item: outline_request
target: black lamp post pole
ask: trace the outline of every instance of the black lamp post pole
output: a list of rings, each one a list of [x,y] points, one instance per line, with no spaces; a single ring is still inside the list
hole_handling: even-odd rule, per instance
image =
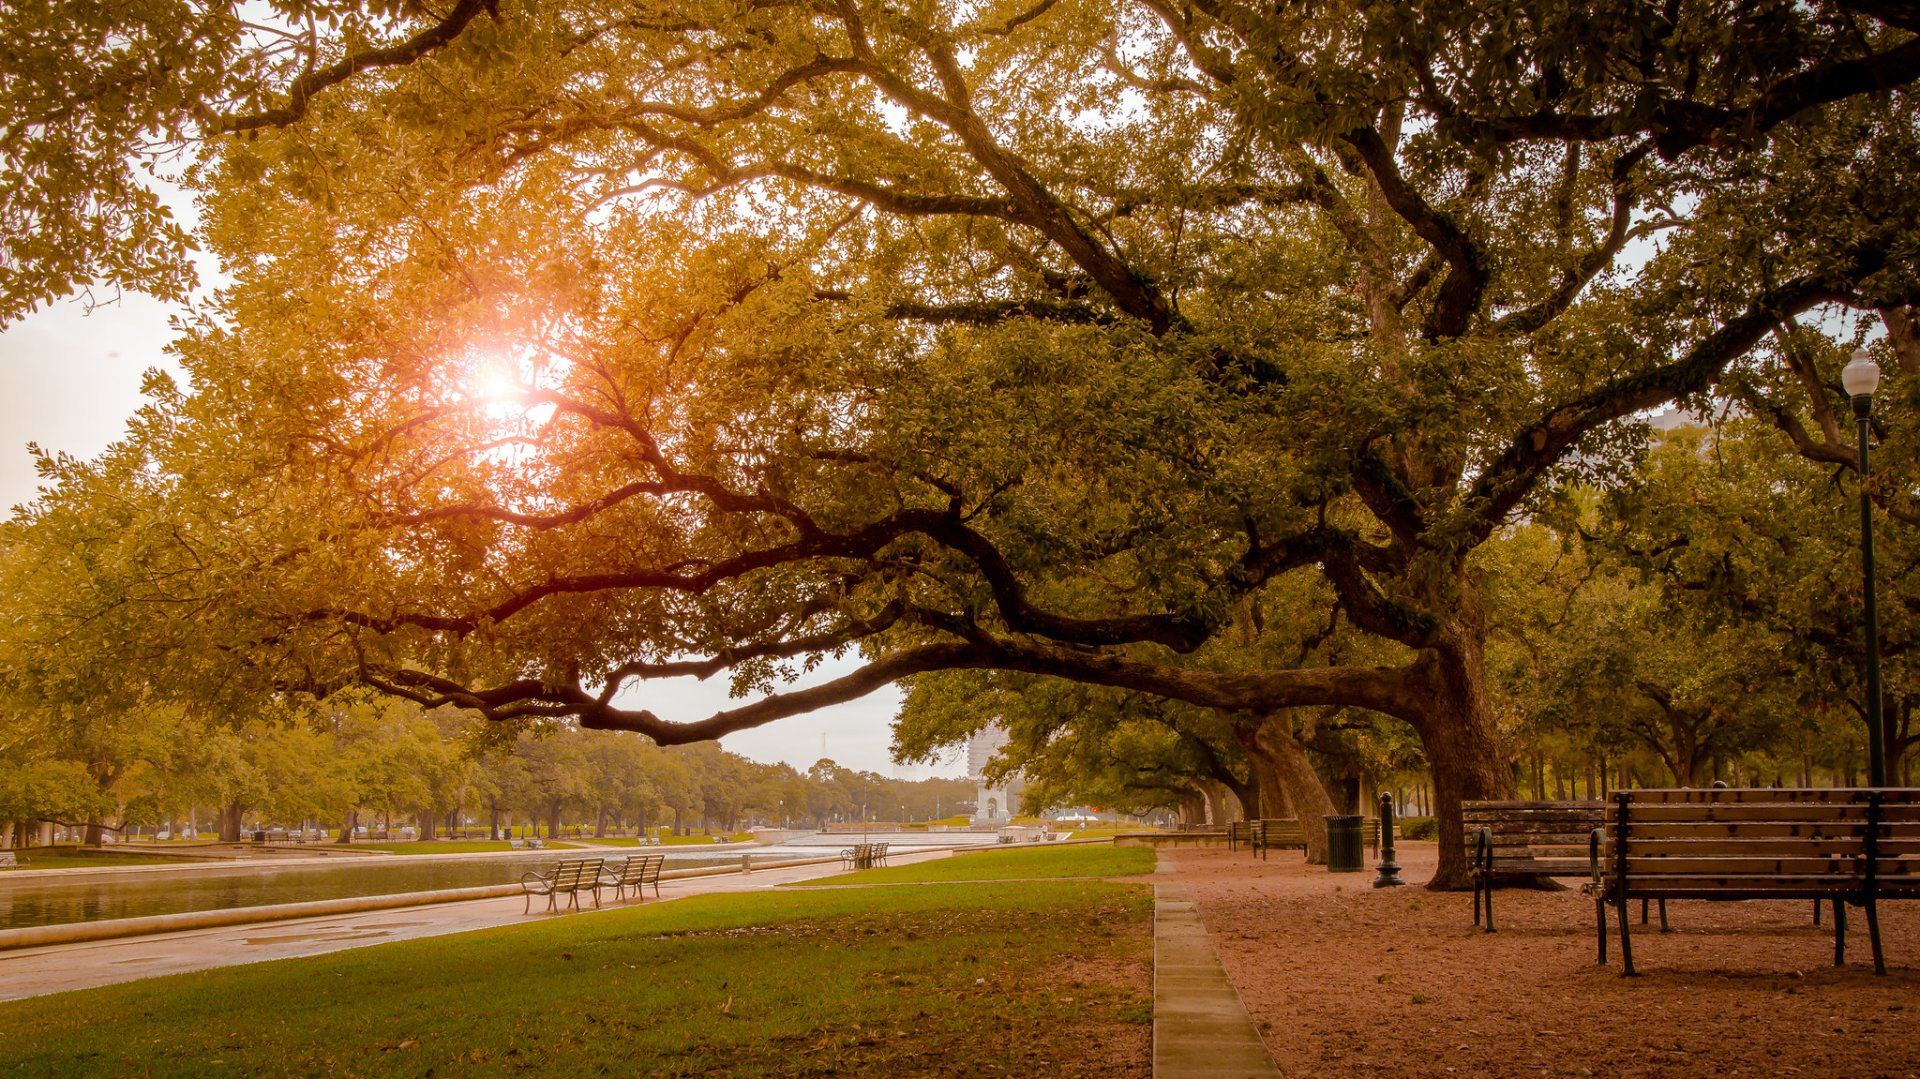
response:
[[[1866,709],[1869,754],[1868,769],[1870,787],[1887,786],[1876,596],[1869,489],[1869,420],[1872,398],[1867,393],[1852,396],[1853,409],[1857,420],[1860,475],[1860,516],[1863,577],[1866,684]]]

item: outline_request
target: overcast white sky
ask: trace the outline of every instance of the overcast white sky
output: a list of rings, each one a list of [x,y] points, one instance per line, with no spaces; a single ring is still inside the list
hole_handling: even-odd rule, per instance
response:
[[[89,312],[75,302],[42,310],[0,333],[0,505],[15,506],[34,499],[39,484],[26,448],[28,443],[85,457],[97,454],[120,434],[126,420],[140,404],[139,386],[145,369],[170,366],[163,349],[169,337],[168,320],[174,309],[141,296],[129,296]],[[893,766],[889,754],[891,720],[898,710],[901,695],[891,687],[842,706],[792,718],[723,739],[725,748],[762,762],[784,761],[804,770],[824,755],[847,767],[910,778],[965,774],[964,752],[953,764],[931,768]],[[655,684],[629,701],[670,719],[698,719],[731,705],[723,675],[706,684],[685,678]],[[852,668],[851,661],[822,665],[806,681],[825,680]]]

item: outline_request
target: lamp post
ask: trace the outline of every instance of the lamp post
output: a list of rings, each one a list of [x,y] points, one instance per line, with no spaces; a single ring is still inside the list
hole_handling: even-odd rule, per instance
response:
[[[1860,481],[1860,525],[1864,599],[1866,709],[1869,753],[1868,770],[1870,787],[1884,787],[1886,780],[1876,594],[1873,558],[1868,446],[1872,397],[1880,378],[1880,368],[1864,350],[1857,350],[1842,372],[1843,387],[1850,398],[1857,423]]]
[[[1401,867],[1397,864],[1393,831],[1395,818],[1393,799],[1390,792],[1382,792],[1379,797],[1380,855],[1376,878],[1373,882],[1373,888],[1404,886],[1405,882],[1400,876]]]

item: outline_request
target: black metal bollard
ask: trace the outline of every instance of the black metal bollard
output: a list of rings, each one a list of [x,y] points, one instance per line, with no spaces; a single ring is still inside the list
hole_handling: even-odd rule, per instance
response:
[[[1382,792],[1380,796],[1380,861],[1373,887],[1378,888],[1401,886],[1407,883],[1400,878],[1400,867],[1395,859],[1394,829],[1394,810],[1391,792]]]

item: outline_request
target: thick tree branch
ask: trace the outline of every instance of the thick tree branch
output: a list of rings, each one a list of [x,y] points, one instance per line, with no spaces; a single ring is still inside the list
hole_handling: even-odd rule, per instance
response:
[[[451,11],[439,22],[402,43],[388,47],[355,52],[324,68],[304,73],[289,87],[287,104],[253,115],[220,118],[217,122],[219,132],[236,133],[272,127],[284,127],[297,122],[304,116],[313,95],[369,69],[407,65],[450,44],[483,12],[498,19],[497,0],[458,0]]]

